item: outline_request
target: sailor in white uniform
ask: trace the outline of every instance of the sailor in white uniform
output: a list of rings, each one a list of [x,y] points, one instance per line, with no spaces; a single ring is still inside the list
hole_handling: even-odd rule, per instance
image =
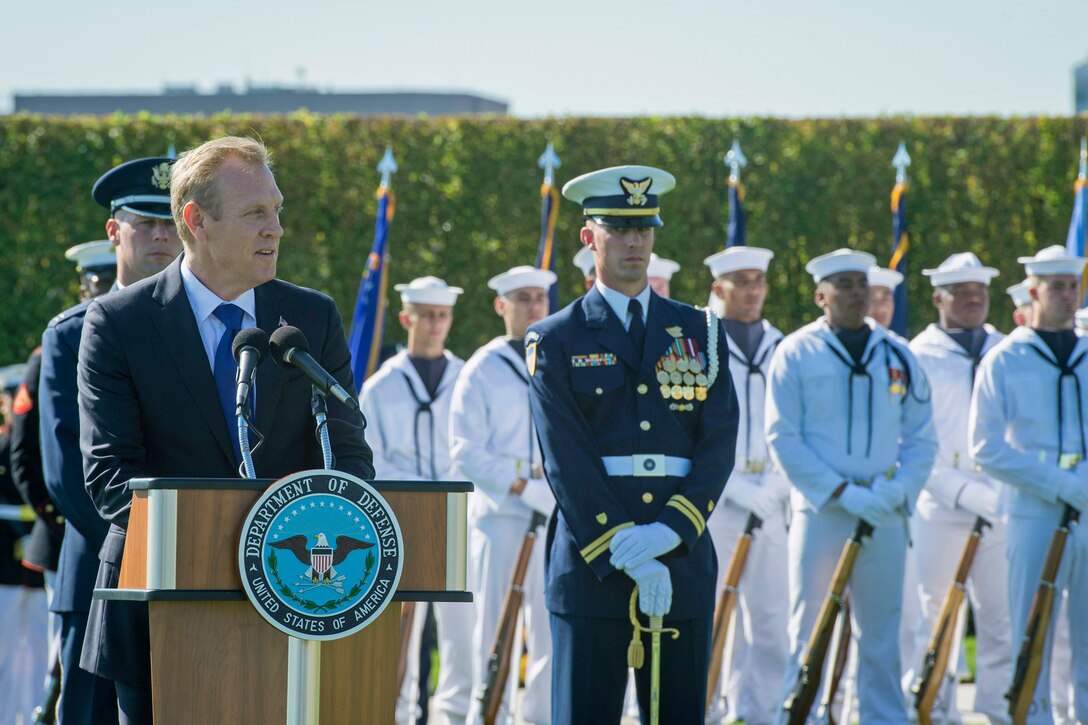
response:
[[[904,280],[903,274],[895,270],[875,266],[867,272],[870,292],[869,316],[885,328],[889,328],[895,311],[895,290]]]
[[[526,327],[548,315],[548,290],[557,278],[553,272],[522,265],[490,279],[489,287],[497,292],[494,305],[505,326],[505,332],[472,354],[454,388],[451,415],[451,454],[458,473],[475,484],[469,512],[470,546],[470,580],[477,604],[477,618],[470,649],[474,662],[471,724],[478,721],[487,663],[520,546],[534,511],[549,517],[556,502],[544,477],[538,443],[529,406],[529,374],[525,364],[524,341]],[[523,620],[529,654],[520,721],[537,725],[550,723],[551,679],[551,647],[549,621],[544,601],[544,528],[540,526],[524,584]],[[516,691],[517,667],[513,667],[498,722],[512,722],[512,694]],[[520,659],[520,637],[514,645],[515,662]]]
[[[1014,304],[1013,321],[1016,326],[1031,326],[1031,320],[1032,302],[1030,294],[1030,286],[1027,280],[1025,280],[1006,288],[1006,292]]]
[[[989,524],[983,533],[967,582],[967,595],[973,615],[977,640],[975,711],[985,714],[993,724],[1010,722],[1003,695],[1012,677],[1012,633],[1008,610],[1008,566],[1005,557],[1005,516],[1001,502],[1002,485],[981,471],[971,456],[968,441],[968,415],[976,371],[981,359],[1005,337],[986,322],[989,310],[989,287],[998,270],[984,266],[972,252],[953,254],[936,269],[922,270],[934,286],[933,301],[940,318],[911,341],[910,348],[928,377],[935,399],[941,401],[933,410],[934,424],[940,444],[937,459],[918,501],[912,524],[922,616],[915,652],[924,653],[946,593],[954,577],[959,556],[979,516]],[[956,714],[955,669],[958,657],[952,657],[951,687],[942,692],[945,711],[932,713],[937,721]],[[916,672],[922,666],[920,654],[912,665]],[[961,642],[955,642],[953,652],[961,651]]]
[[[1088,466],[1085,462],[1085,395],[1088,391],[1088,340],[1077,336],[1072,326],[1079,301],[1079,283],[1086,259],[1067,255],[1063,246],[1056,245],[1018,260],[1025,265],[1032,299],[1032,327],[1018,327],[983,359],[978,371],[969,424],[972,453],[984,471],[1010,487],[1006,535],[1013,648],[1018,651],[1052,534],[1068,507],[1081,512],[1088,506]],[[1076,720],[1088,722],[1088,623],[1081,614],[1088,610],[1088,533],[1083,525],[1071,527],[1056,585],[1056,600],[1067,591]],[[1048,637],[1027,723],[1051,723],[1051,637]]]
[[[395,286],[403,305],[397,319],[408,334],[407,348],[388,360],[364,383],[360,397],[362,410],[368,423],[367,440],[373,451],[376,474],[382,480],[448,480],[462,478],[454,472],[450,456],[449,415],[455,380],[465,363],[444,348],[453,320],[453,306],[462,290],[434,277],[424,277]],[[430,701],[428,723],[464,724],[470,704],[472,663],[471,632],[474,621],[473,603],[438,602],[433,604],[439,648],[439,673],[436,691]],[[416,701],[419,690],[419,650],[427,603],[416,604],[407,671],[398,705],[398,722],[414,722],[418,709]]]
[[[719,564],[719,579],[723,579],[738,539],[753,514],[762,522],[753,537],[744,573],[740,581],[730,649],[722,659],[731,663],[728,673],[723,670],[728,721],[742,720],[751,724],[772,724],[781,708],[781,677],[790,654],[787,627],[789,613],[788,584],[787,520],[790,484],[770,459],[764,429],[764,402],[771,357],[784,335],[761,316],[767,292],[766,271],[774,252],[752,246],[734,246],[704,259],[714,279],[712,293],[722,304],[729,351],[729,367],[738,399],[739,419],[735,464],[714,516],[707,520]]]
[[[906,723],[907,713],[900,682],[899,632],[908,516],[929,472],[937,450],[927,378],[908,349],[881,327],[865,320],[869,301],[867,273],[876,261],[867,253],[844,249],[812,259],[806,267],[817,282],[815,303],[825,311],[822,318],[785,337],[771,360],[766,411],[766,430],[772,455],[791,483],[792,518],[789,534],[790,643],[791,655],[783,683],[782,701],[793,687],[805,648],[843,546],[863,520],[875,529],[858,554],[849,587],[853,636],[859,647],[858,686],[861,723]]]

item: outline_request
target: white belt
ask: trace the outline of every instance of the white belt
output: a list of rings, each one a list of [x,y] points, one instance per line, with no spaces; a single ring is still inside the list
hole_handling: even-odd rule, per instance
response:
[[[690,459],[659,454],[635,454],[626,456],[605,456],[601,458],[608,475],[615,476],[655,477],[674,476],[686,476],[691,470],[691,463]]]

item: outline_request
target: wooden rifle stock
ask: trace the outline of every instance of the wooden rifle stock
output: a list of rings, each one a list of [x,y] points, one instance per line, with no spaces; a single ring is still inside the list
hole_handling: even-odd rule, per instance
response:
[[[799,669],[795,686],[782,707],[789,713],[787,720],[788,725],[803,725],[808,717],[819,693],[821,677],[837,616],[841,609],[843,598],[862,540],[872,534],[874,528],[861,519],[852,537],[845,545],[837,563],[827,595],[822,605],[814,628],[809,640],[803,663]]]
[[[502,611],[488,663],[488,670],[480,697],[484,725],[495,725],[510,671],[517,619],[523,600],[523,587],[538,528],[545,522],[545,515],[534,511],[520,548],[514,569],[511,584],[504,600]]]
[[[920,725],[931,725],[931,714],[947,672],[950,653],[958,632],[957,623],[965,596],[965,584],[974,561],[982,534],[991,524],[981,516],[976,518],[973,529],[964,545],[954,578],[946,594],[925,654],[920,674],[911,689]]]
[[[1070,527],[1079,521],[1080,512],[1066,503],[1060,523],[1053,535],[1046,557],[1040,582],[1029,611],[1025,632],[1015,665],[1013,683],[1005,696],[1009,703],[1009,712],[1015,725],[1025,724],[1031,706],[1041,668],[1047,634],[1050,624],[1055,596],[1054,585],[1061,562]]]
[[[707,699],[706,706],[708,710],[716,698],[718,681],[721,671],[731,617],[738,597],[738,585],[745,568],[750,547],[754,532],[762,525],[761,518],[750,512],[744,531],[738,538],[730,559],[721,594],[716,607],[713,623],[711,656],[707,684]]]
[[[411,634],[415,615],[416,603],[410,601],[401,603],[399,654],[396,676],[397,680],[397,695],[402,691],[409,663]]]

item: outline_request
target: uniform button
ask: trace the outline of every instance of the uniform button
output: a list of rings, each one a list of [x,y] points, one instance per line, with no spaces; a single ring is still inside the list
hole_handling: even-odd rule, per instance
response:
[[[598,395],[604,394],[603,393],[603,389],[599,387],[595,389],[595,393]]]
[[[652,503],[654,496],[649,492],[645,492],[642,496],[642,500],[647,504]]]
[[[640,427],[643,431],[647,431],[650,430],[651,426],[650,422],[645,420],[644,420],[640,422]]]
[[[637,388],[637,392],[640,394],[646,394],[648,391],[648,386],[645,384],[639,384]]]
[[[47,504],[45,507],[45,511],[49,513],[53,512],[54,508],[52,504]]]

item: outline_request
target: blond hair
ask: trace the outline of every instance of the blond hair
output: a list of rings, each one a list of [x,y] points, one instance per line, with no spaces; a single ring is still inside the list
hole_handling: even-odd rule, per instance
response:
[[[237,159],[248,165],[272,167],[270,153],[262,142],[246,137],[228,136],[211,140],[193,149],[183,152],[171,168],[171,212],[183,243],[188,246],[196,241],[183,219],[183,210],[190,201],[198,204],[205,212],[218,220],[221,209],[221,201],[216,183],[219,170],[228,159]]]

